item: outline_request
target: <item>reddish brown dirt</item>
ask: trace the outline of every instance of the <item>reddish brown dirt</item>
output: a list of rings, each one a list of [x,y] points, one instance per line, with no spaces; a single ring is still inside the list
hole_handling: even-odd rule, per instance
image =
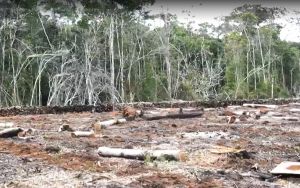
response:
[[[90,155],[82,154],[80,155],[72,153],[67,153],[55,155],[50,154],[40,148],[42,147],[36,144],[17,144],[13,142],[6,141],[0,140],[0,151],[4,151],[7,153],[21,157],[32,158],[38,159],[42,161],[51,165],[55,165],[65,169],[72,170],[88,170],[98,172],[102,172],[108,170],[107,166],[104,166],[94,165],[97,164],[98,158]]]

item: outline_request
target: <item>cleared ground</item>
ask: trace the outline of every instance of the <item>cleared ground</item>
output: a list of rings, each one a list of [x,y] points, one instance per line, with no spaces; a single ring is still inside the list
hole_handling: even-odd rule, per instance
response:
[[[0,118],[0,122],[12,122],[17,126],[24,128],[32,128],[36,130],[29,141],[16,138],[0,138],[0,186],[5,187],[273,187],[300,187],[300,180],[296,177],[273,176],[268,172],[283,161],[300,161],[300,123],[298,118],[300,114],[298,104],[278,105],[276,108],[255,108],[239,106],[233,106],[225,108],[205,108],[203,116],[199,118],[183,119],[167,119],[151,121],[147,121],[138,118],[119,125],[113,125],[101,130],[101,134],[91,138],[72,138],[70,132],[58,132],[59,127],[64,124],[68,124],[72,128],[76,130],[90,130],[93,123],[97,121],[111,119],[121,114],[117,112],[103,113],[75,113],[13,116]],[[101,146],[124,148],[161,149],[179,149],[185,152],[186,158],[181,161],[167,161],[135,160],[120,158],[110,158],[100,157],[95,150]],[[228,124],[228,118],[234,116],[227,116],[231,112],[235,113],[236,121]],[[172,111],[175,109],[151,109],[155,111]],[[252,115],[256,113],[260,116]]]

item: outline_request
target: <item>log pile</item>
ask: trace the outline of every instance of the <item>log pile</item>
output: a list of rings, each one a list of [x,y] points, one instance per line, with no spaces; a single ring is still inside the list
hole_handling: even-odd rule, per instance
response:
[[[0,108],[0,116],[28,115],[31,114],[58,114],[70,112],[110,112],[114,110],[112,109],[121,110],[125,108],[123,107],[130,106],[137,109],[154,108],[176,108],[199,107],[211,108],[222,107],[226,107],[230,105],[240,105],[252,103],[259,104],[265,104],[280,105],[292,103],[296,104],[300,104],[300,99],[261,99],[257,100],[230,100],[218,101],[214,100],[208,101],[179,101],[153,102],[155,103],[147,102],[126,103],[122,104],[122,103],[114,105],[108,104],[98,104],[94,106],[88,105],[63,106],[50,106],[30,107],[22,106],[24,107],[16,106],[18,107]]]

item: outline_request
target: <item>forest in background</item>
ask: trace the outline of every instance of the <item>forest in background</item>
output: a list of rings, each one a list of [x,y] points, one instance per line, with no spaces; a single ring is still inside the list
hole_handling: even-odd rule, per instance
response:
[[[242,99],[300,97],[300,43],[282,41],[279,36],[282,27],[275,23],[275,19],[284,15],[288,12],[282,8],[272,8],[248,4],[235,8],[231,14],[223,18],[221,26],[214,26],[208,23],[201,24],[199,29],[195,30],[191,25],[184,26],[177,20],[175,15],[165,12],[156,15],[152,15],[143,8],[153,2],[152,0],[106,1],[88,0],[84,1],[66,0],[53,0],[49,1],[35,0],[20,0],[16,1],[2,1],[0,11],[0,107],[8,106],[73,105],[93,105],[105,102],[117,103],[122,102],[151,101],[159,101],[179,99],[186,100]],[[145,22],[149,19],[162,19],[164,26],[151,29]]]

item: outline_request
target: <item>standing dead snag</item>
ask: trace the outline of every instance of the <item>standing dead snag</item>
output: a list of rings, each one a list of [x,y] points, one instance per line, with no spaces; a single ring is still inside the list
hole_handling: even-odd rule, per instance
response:
[[[174,160],[179,161],[184,160],[184,153],[183,153],[179,150],[152,150],[132,149],[112,148],[106,147],[99,147],[97,152],[100,156],[107,157],[120,157],[129,159],[133,159],[144,160],[148,157],[152,159],[157,159]]]

